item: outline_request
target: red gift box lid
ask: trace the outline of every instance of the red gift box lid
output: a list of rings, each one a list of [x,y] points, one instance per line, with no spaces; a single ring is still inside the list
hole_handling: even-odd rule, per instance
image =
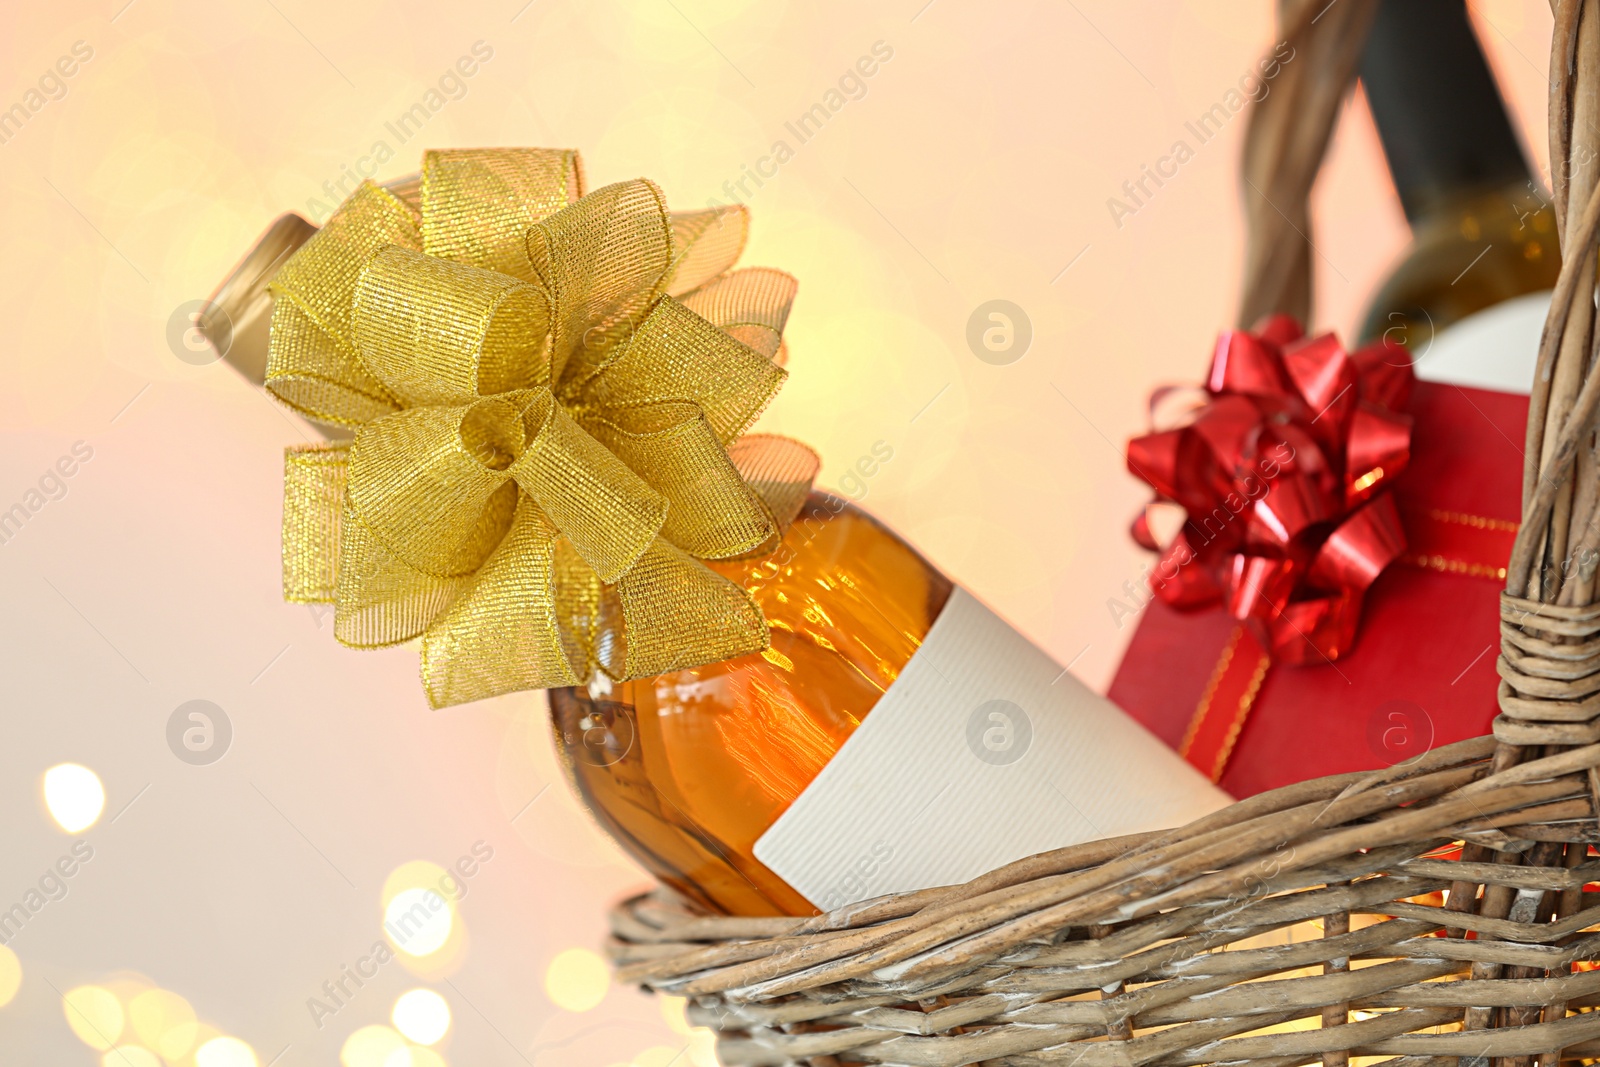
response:
[[[1270,664],[1261,647],[1222,607],[1182,612],[1152,597],[1139,608],[1137,628],[1109,691],[1109,697],[1238,798],[1326,774],[1390,767],[1438,745],[1488,733],[1497,709],[1498,600],[1520,505],[1527,396],[1432,381],[1418,381],[1408,408],[1414,422],[1411,462],[1391,488],[1408,536],[1405,554],[1378,577],[1368,592],[1353,647],[1335,662],[1304,666]]]

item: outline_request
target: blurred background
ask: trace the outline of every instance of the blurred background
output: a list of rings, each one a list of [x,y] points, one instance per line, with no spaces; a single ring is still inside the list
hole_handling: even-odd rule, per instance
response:
[[[745,264],[781,267],[802,279],[788,333],[792,378],[759,427],[806,439],[824,456],[823,478],[875,512],[1094,687],[1105,687],[1132,627],[1107,608],[1146,563],[1125,532],[1145,494],[1123,470],[1121,443],[1141,429],[1151,388],[1198,378],[1237,295],[1243,236],[1235,184],[1243,112],[1204,144],[1184,125],[1223,102],[1274,43],[1270,4],[1219,0],[784,2],[776,0],[477,0],[449,5],[351,0],[109,0],[5,7],[0,29],[0,515],[21,504],[23,519],[0,525],[0,1059],[9,1064],[247,1067],[259,1064],[709,1066],[709,1041],[683,1025],[682,1004],[608,986],[600,949],[607,906],[645,880],[589,823],[560,780],[538,693],[430,713],[417,683],[415,650],[351,653],[332,640],[331,612],[281,602],[278,557],[282,448],[315,432],[184,340],[184,306],[207,295],[275,215],[292,209],[320,222],[359,175],[386,181],[416,170],[424,148],[537,144],[581,149],[591,186],[647,175],[681,208],[743,199],[755,218]],[[1316,195],[1318,325],[1346,332],[1408,235],[1359,92],[1350,102]],[[1471,13],[1534,162],[1541,171],[1550,15],[1543,0],[1476,0]],[[1032,338],[1005,362],[980,360],[967,342],[969,319],[995,299],[1019,308]],[[1131,214],[1108,203],[1182,139],[1194,154]],[[420,900],[432,917],[399,946],[383,924]],[[893,453],[870,477],[848,473],[877,446]]]

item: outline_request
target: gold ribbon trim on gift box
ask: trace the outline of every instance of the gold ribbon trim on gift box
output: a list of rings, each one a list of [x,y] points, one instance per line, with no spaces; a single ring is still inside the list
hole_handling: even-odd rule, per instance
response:
[[[749,215],[742,206],[669,214],[657,187],[640,179],[585,193],[577,153],[542,149],[430,151],[411,201],[365,182],[276,275],[267,387],[277,399],[311,419],[355,428],[349,443],[289,448],[286,456],[283,543],[285,597],[293,601],[334,603],[336,637],[350,646],[381,647],[421,637],[423,683],[436,708],[521,689],[582,684],[599,671],[616,680],[645,677],[766,649],[767,623],[746,591],[703,564],[769,552],[798,512],[818,467],[814,452],[785,438],[745,433],[785,380],[781,334],[797,285],[791,276],[769,269],[732,269],[745,243]]]

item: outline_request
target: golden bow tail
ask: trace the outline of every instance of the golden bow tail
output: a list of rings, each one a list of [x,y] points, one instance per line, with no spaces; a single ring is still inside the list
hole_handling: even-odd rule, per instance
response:
[[[614,585],[605,584],[527,493],[519,493],[506,531],[481,565],[468,576],[432,575],[407,565],[373,537],[369,528],[345,506],[351,449],[344,445],[293,447],[286,452],[283,556],[286,599],[297,602],[336,603],[336,632],[343,643],[373,648],[409,639],[399,635],[420,627],[423,681],[431,704],[439,708],[521,689],[581,684],[598,669],[617,679],[654,675],[765,650],[770,640],[764,619],[746,591],[663,539],[655,539],[638,562]],[[748,439],[744,452],[756,465],[780,468],[768,485],[772,507],[799,509],[809,466],[804,446],[779,438]],[[483,526],[494,530],[504,519],[500,508],[486,508]]]

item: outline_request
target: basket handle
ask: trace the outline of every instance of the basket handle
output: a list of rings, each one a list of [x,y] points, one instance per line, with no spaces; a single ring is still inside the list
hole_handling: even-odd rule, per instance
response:
[[[1596,368],[1596,249],[1600,239],[1600,184],[1596,171],[1600,140],[1600,0],[1556,0],[1554,10],[1549,107],[1551,174],[1563,260],[1541,341],[1531,393],[1524,471],[1523,520],[1512,551],[1501,607],[1500,708],[1493,730],[1505,746],[1580,745],[1600,742],[1600,606],[1596,605],[1596,570],[1600,560],[1600,464],[1596,457],[1595,417],[1600,405],[1600,375]],[[1591,773],[1591,785],[1600,793],[1600,782]]]
[[[1247,232],[1244,281],[1237,323],[1247,329],[1265,314],[1284,312],[1309,325],[1312,297],[1313,259],[1309,198],[1347,92],[1353,82],[1379,0],[1279,0],[1279,22],[1283,39],[1293,50],[1270,91],[1250,111],[1241,159],[1240,178]]]

